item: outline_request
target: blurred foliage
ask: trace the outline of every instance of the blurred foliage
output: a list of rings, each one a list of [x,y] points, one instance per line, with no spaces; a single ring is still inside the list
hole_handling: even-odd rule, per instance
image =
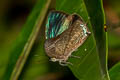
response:
[[[108,33],[109,47],[109,55],[108,66],[110,70],[110,72],[109,70],[111,80],[120,80],[120,72],[119,74],[120,68],[119,69],[120,65],[119,66],[120,59],[120,4],[119,6],[120,0],[113,0],[115,1],[111,0],[104,0],[104,7],[106,15],[107,23],[108,27],[108,31],[109,35]]]
[[[109,70],[110,75],[110,79],[113,80],[120,80],[120,62],[118,63],[113,67]]]
[[[1,76],[2,76],[8,63],[9,52],[11,48],[13,41],[15,41],[16,38],[21,30],[22,27],[21,26],[25,23],[26,17],[27,19],[28,14],[32,8],[30,7],[33,7],[35,2],[34,0],[33,1],[31,0],[27,1],[23,1],[7,0],[2,0],[4,1],[0,1],[0,80],[1,80]]]
[[[120,4],[120,0],[113,0],[115,1],[109,0],[104,0],[104,7],[106,15],[106,17],[108,28],[108,35],[109,49],[109,65],[108,63],[109,68],[110,68],[115,64],[120,61],[120,8],[119,10],[120,7],[119,2]]]

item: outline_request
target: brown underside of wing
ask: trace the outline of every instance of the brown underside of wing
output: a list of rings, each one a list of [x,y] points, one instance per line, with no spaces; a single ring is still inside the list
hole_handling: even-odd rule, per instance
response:
[[[84,32],[82,26],[81,28],[80,24],[84,24],[85,25],[83,22],[82,20],[81,22],[81,18],[79,19],[78,19],[66,30],[60,35],[54,38],[49,39],[45,41],[45,50],[47,55],[51,58],[62,59],[67,60],[69,56],[70,56],[73,51],[74,51],[83,44],[86,39],[87,39],[88,35],[86,36]],[[85,26],[83,27],[86,27],[87,32],[89,32],[87,27]]]
[[[68,44],[67,45],[64,55],[68,55],[69,53],[69,57],[70,56],[72,52],[73,52],[84,43],[88,36],[89,35],[86,36],[83,31],[83,28],[79,26],[81,25],[79,24],[83,24],[84,23],[79,20],[76,20],[72,26],[73,29],[72,30],[70,34],[70,39]],[[86,26],[85,25],[86,29],[88,30]],[[87,31],[87,32],[88,32],[89,31]]]

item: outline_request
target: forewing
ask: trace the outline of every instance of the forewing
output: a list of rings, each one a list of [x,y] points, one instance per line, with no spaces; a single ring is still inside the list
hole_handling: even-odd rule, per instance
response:
[[[70,24],[68,23],[67,22],[68,25],[64,24],[66,23],[66,20],[66,19],[68,15],[64,13],[56,11],[51,11],[48,16],[48,18],[45,31],[46,37],[46,39],[53,38],[59,35],[66,30],[69,26],[67,26]]]

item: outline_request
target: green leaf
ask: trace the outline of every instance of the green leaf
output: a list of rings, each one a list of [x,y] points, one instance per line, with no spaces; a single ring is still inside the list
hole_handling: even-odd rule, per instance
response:
[[[120,62],[118,63],[112,67],[109,71],[110,77],[111,80],[120,80]]]
[[[109,80],[109,77],[107,73],[107,52],[106,35],[104,31],[104,25],[105,23],[104,18],[104,14],[102,5],[102,1],[100,0],[68,0],[60,1],[62,0],[57,0],[57,10],[61,10],[68,13],[75,13],[79,14],[83,18],[85,22],[87,22],[89,16],[90,18],[90,20],[88,26],[90,30],[92,33],[86,41],[81,47],[79,47],[78,51],[73,53],[73,54],[81,57],[81,59],[69,59],[69,61],[73,63],[73,66],[69,66],[72,71],[77,78],[81,80],[101,80],[106,79],[104,80]],[[87,49],[87,51],[84,50]]]

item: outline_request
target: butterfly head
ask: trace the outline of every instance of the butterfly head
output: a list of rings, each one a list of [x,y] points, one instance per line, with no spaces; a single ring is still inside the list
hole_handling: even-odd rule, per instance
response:
[[[51,58],[50,61],[55,62],[59,60],[55,58]]]

